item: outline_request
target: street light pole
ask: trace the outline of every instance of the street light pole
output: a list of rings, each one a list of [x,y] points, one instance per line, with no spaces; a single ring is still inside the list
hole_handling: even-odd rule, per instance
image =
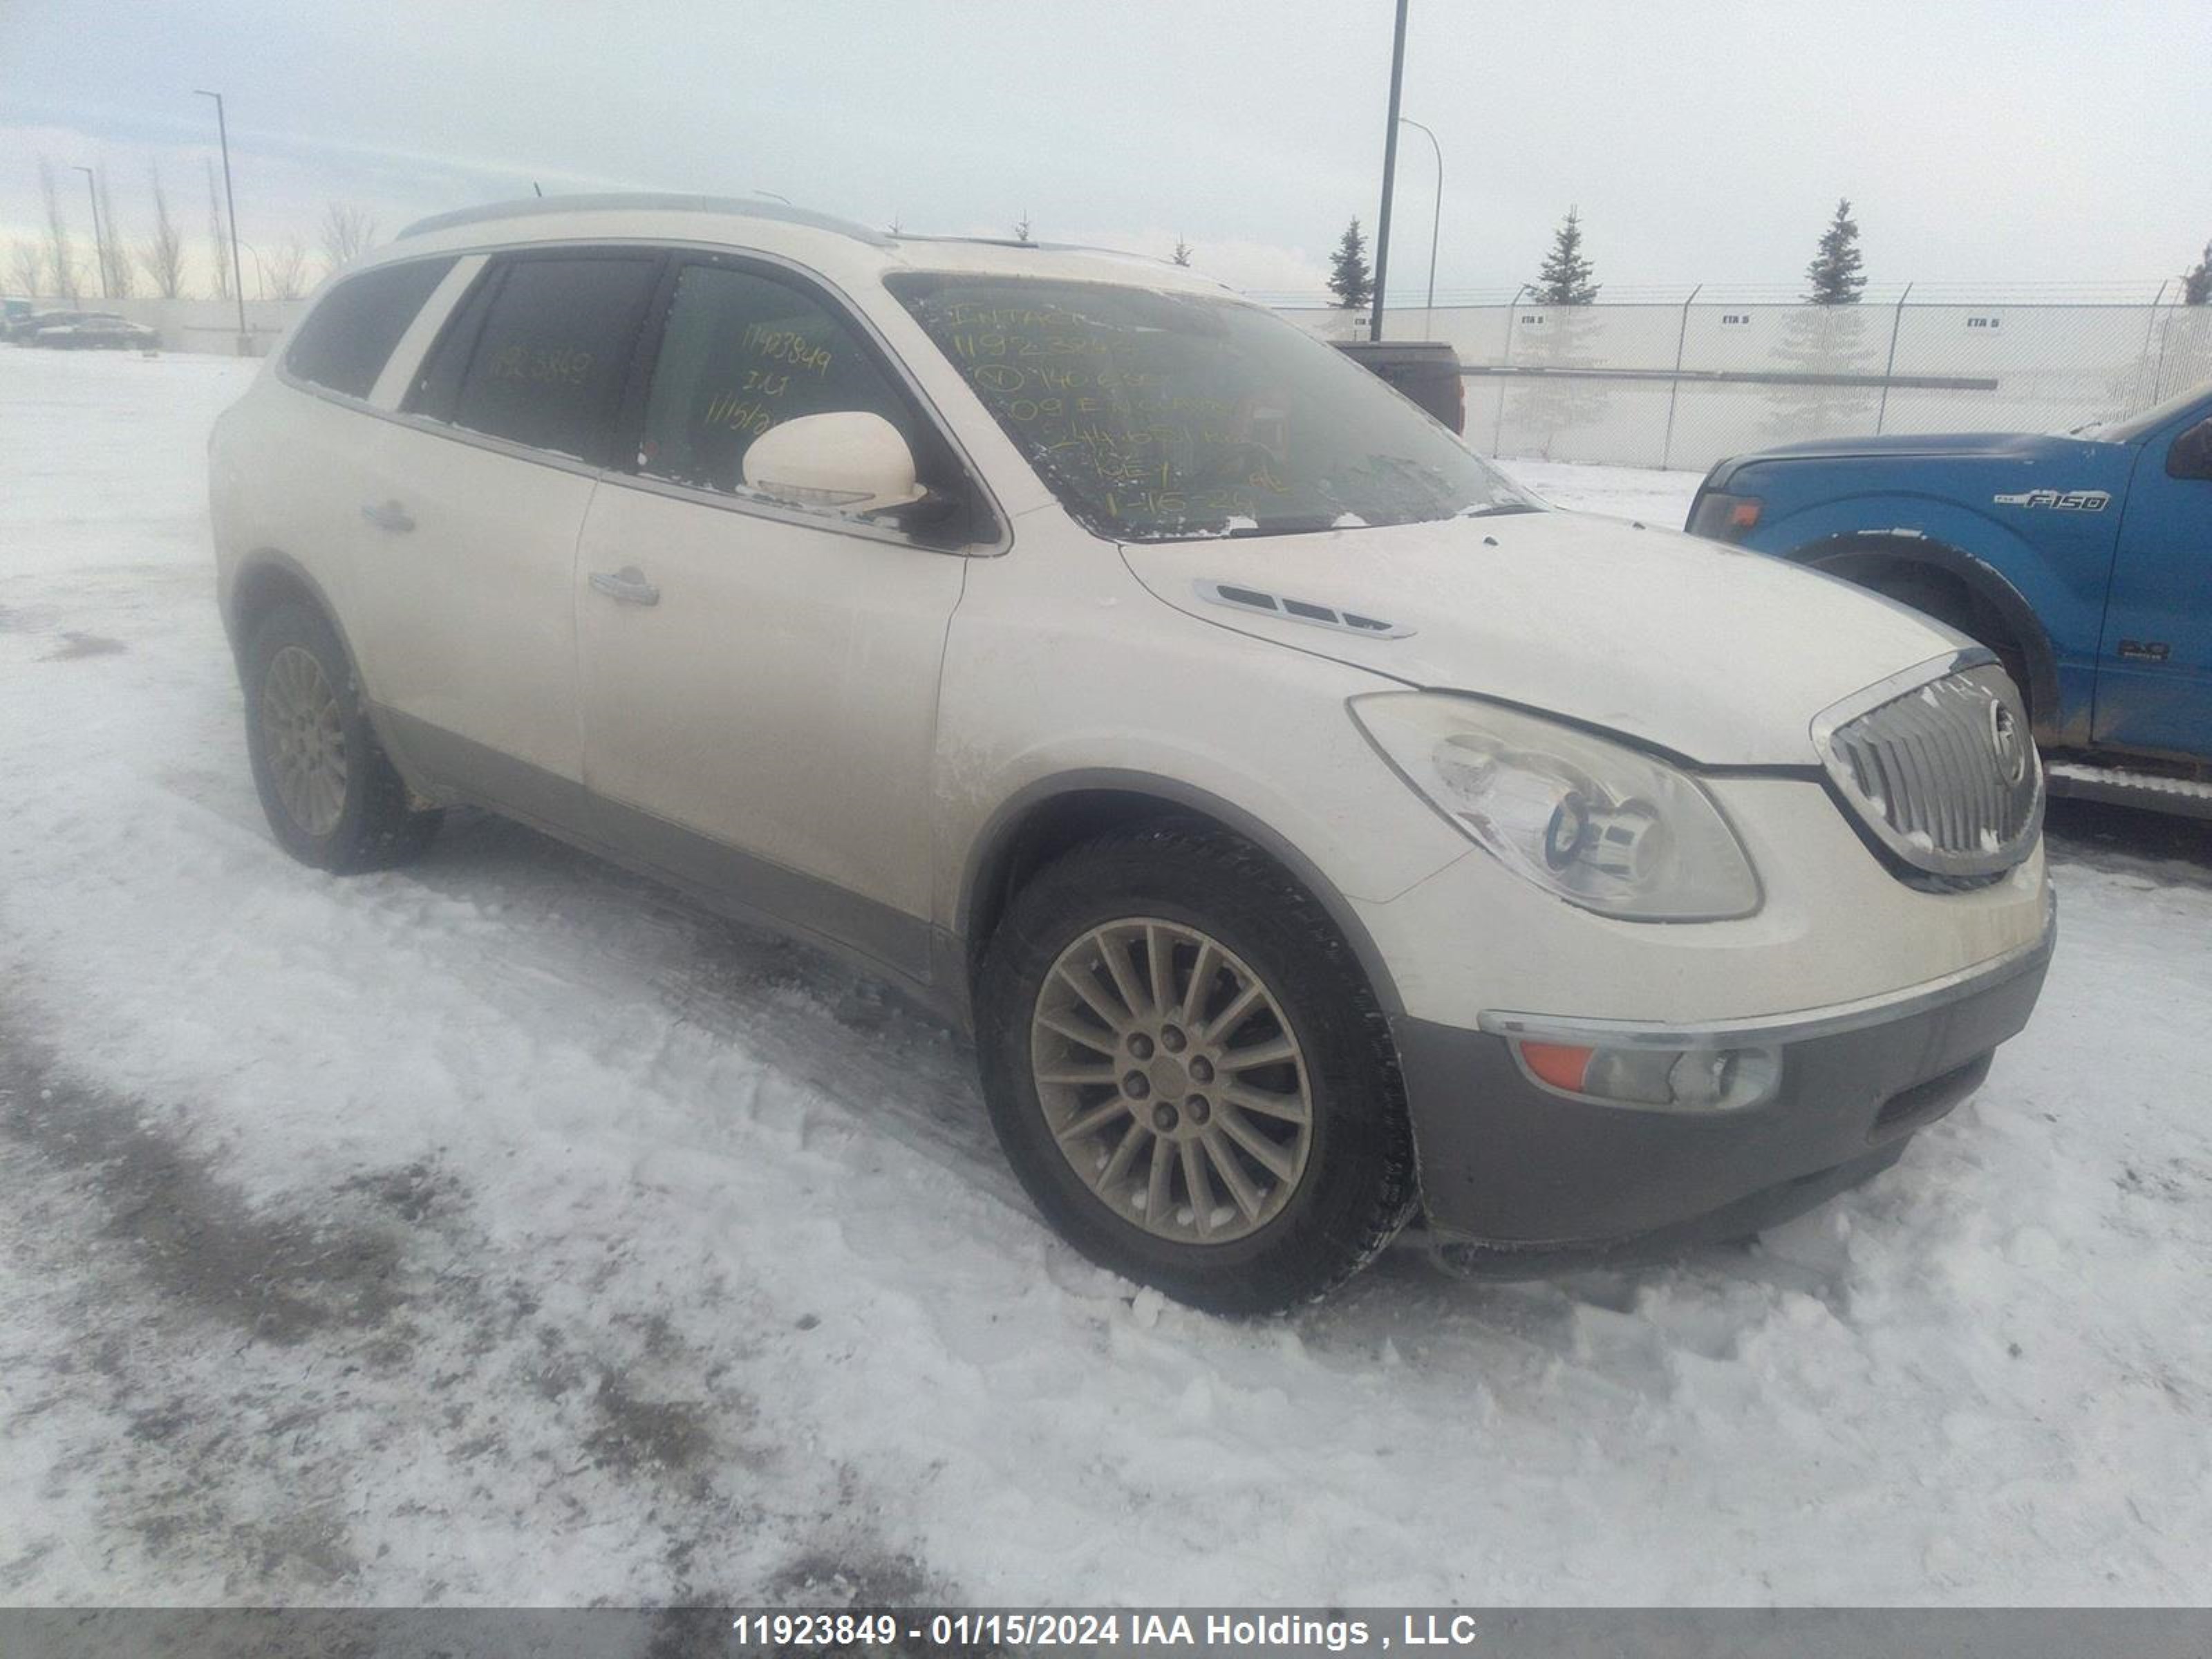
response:
[[[255,258],[257,268],[257,297],[264,301],[269,298],[269,285],[266,275],[265,262],[255,245],[241,239],[240,244],[245,251]]]
[[[1409,118],[1400,117],[1400,122],[1420,131],[1429,139],[1435,155],[1436,167],[1435,195],[1424,333],[1425,340],[1430,337],[1435,303],[1435,278],[1437,244],[1440,230],[1441,197],[1443,172],[1440,144],[1432,131],[1422,124]]]
[[[100,294],[103,300],[110,298],[106,246],[100,220],[94,171],[90,167],[72,164],[74,169],[84,173],[88,180],[88,199],[91,204],[95,244],[95,263],[100,285]]]
[[[1501,446],[1504,408],[1507,380],[1510,376],[1516,312],[1521,297],[1533,292],[1533,285],[1524,283],[1516,292],[1507,308],[1507,333],[1499,379],[1491,455],[1495,458]]]
[[[1397,0],[1381,204],[1377,220],[1376,257],[1370,327],[1370,341],[1381,340],[1384,310],[1391,211],[1401,93],[1404,53],[1409,0]]]
[[[228,217],[238,321],[237,355],[243,356],[252,355],[252,343],[246,321],[230,161],[228,152],[223,95],[218,92],[195,89],[195,95],[209,96],[215,101],[218,119],[219,140],[222,155],[227,211]]]

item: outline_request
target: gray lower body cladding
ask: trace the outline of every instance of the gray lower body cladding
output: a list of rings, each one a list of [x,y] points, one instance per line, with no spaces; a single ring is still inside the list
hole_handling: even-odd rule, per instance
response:
[[[1894,1161],[1912,1133],[1943,1115],[1985,1078],[1995,1048],[2026,1025],[2048,967],[2048,953],[2039,953],[2014,971],[1942,1003],[1841,1032],[1783,1044],[1783,1078],[1774,1098],[1750,1110],[1706,1114],[1640,1110],[1584,1103],[1548,1091],[1528,1079],[1502,1036],[1407,1018],[1393,1021],[1416,1139],[1427,1222],[1437,1237],[1486,1248],[1487,1270],[1547,1271],[1560,1262],[1674,1248],[1710,1238],[1739,1237],[1801,1212]]]

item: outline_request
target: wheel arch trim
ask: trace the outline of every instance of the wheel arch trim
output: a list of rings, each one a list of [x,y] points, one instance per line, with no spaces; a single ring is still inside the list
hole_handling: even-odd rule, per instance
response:
[[[1906,567],[1920,566],[1952,577],[1994,609],[2022,652],[2031,683],[2025,689],[2039,726],[2057,732],[2062,710],[2056,654],[2042,622],[2019,589],[1997,568],[1969,550],[1947,541],[1924,537],[1904,537],[1877,532],[1839,532],[1798,548],[1788,556],[1809,568],[1850,580],[1834,568],[1855,557],[1875,556]]]
[[[1193,784],[1138,770],[1103,767],[1067,769],[1035,780],[1011,795],[993,811],[972,844],[961,874],[952,925],[971,977],[983,939],[978,936],[978,925],[989,915],[994,889],[1004,878],[1026,827],[1051,804],[1083,794],[1109,794],[1155,799],[1166,810],[1202,816],[1241,836],[1273,859],[1317,902],[1349,946],[1383,1012],[1394,1016],[1403,1012],[1404,1004],[1379,948],[1351,902],[1304,852],[1255,811]]]
[[[230,575],[222,593],[222,617],[235,656],[242,672],[247,641],[244,610],[246,597],[259,581],[278,575],[304,589],[330,623],[347,655],[349,667],[359,678],[359,659],[326,588],[299,560],[280,550],[263,547],[244,556]]]
[[[249,641],[243,608],[245,598],[258,579],[276,576],[302,590],[328,623],[346,659],[347,671],[359,691],[367,719],[386,757],[410,787],[421,792],[426,775],[398,742],[362,671],[359,653],[326,587],[295,557],[278,549],[263,547],[242,557],[220,593],[220,612],[242,684],[246,672],[246,653]]]

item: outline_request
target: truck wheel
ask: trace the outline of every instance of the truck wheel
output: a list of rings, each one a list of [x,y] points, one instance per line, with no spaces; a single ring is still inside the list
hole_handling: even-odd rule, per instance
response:
[[[1352,1274],[1387,1243],[1410,1213],[1415,1195],[1412,1150],[1394,1047],[1364,975],[1318,905],[1247,842],[1203,825],[1158,824],[1103,836],[1045,867],[1016,896],[991,944],[978,988],[978,1056],[994,1126],[1013,1168],[1048,1220],[1091,1259],[1196,1307],[1226,1314],[1271,1313],[1318,1297]]]
[[[342,874],[394,866],[419,856],[436,833],[441,813],[412,810],[405,787],[380,745],[366,716],[349,659],[331,624],[319,611],[295,603],[274,608],[254,630],[246,654],[246,708],[249,757],[265,816],[280,846],[304,864]]]

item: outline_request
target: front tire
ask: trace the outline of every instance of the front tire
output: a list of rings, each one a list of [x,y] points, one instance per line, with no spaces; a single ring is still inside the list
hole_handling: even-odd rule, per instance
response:
[[[1206,826],[1165,823],[1109,834],[1060,858],[1020,890],[992,941],[978,987],[978,1056],[995,1129],[1016,1172],[1047,1219],[1091,1259],[1192,1305],[1226,1315],[1272,1313],[1319,1297],[1353,1274],[1388,1243],[1411,1212],[1415,1194],[1411,1143],[1394,1049],[1382,1013],[1352,953],[1313,899],[1249,843]]]
[[[254,778],[268,822],[279,845],[301,862],[338,874],[392,867],[419,856],[434,836],[442,814],[412,809],[406,787],[374,737],[349,659],[333,626],[319,611],[289,602],[272,609],[254,630],[246,655],[246,708],[248,749]]]
[[[2026,655],[1989,606],[1977,600],[1968,590],[1954,580],[1907,571],[1867,578],[1852,577],[1881,595],[1923,613],[1984,646],[1996,657],[2008,678],[2012,679],[2033,719],[2034,714]]]

